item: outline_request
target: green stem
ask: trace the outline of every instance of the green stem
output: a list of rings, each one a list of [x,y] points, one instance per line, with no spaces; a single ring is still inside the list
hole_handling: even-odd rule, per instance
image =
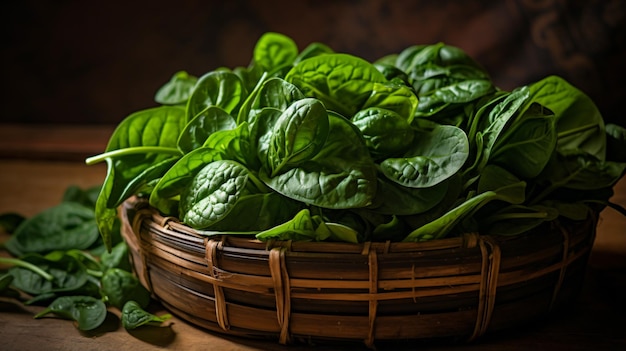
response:
[[[272,190],[263,182],[259,179],[257,175],[251,172],[249,174],[249,180],[255,185],[257,189],[264,193],[268,193]]]
[[[100,271],[89,269],[86,270],[86,271],[88,274],[97,278],[101,278],[103,275],[104,274]]]
[[[239,111],[237,118],[237,125],[241,124],[243,121],[247,121],[247,115],[250,111],[250,107],[252,103],[256,97],[262,85],[267,79],[269,76],[268,72],[264,72],[260,78],[257,82],[255,86],[242,105]]]
[[[599,125],[596,123],[586,125],[582,126],[576,128],[561,132],[557,134],[557,139],[560,139],[568,137],[572,135],[578,134],[582,132],[599,128]]]
[[[114,150],[90,157],[85,160],[87,165],[91,165],[105,161],[108,158],[137,154],[155,153],[162,154],[169,154],[173,155],[178,156],[182,154],[180,150],[176,148],[163,147],[155,146],[139,146],[137,147],[132,147],[121,149]]]
[[[35,265],[25,261],[19,259],[13,258],[0,257],[0,263],[12,265],[28,269],[38,274],[48,281],[52,281],[55,277]]]

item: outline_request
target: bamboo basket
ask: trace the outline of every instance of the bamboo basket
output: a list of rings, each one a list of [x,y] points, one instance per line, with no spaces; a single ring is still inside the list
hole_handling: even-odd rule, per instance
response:
[[[131,261],[141,281],[168,310],[191,323],[209,330],[235,336],[269,339],[285,344],[318,341],[357,341],[372,347],[379,340],[394,341],[412,339],[472,341],[487,333],[528,323],[569,305],[576,299],[582,285],[587,262],[595,236],[597,213],[593,213],[583,222],[551,222],[516,237],[487,236],[471,233],[457,237],[418,243],[367,242],[363,244],[277,241],[265,243],[249,237],[223,235],[207,237],[171,218],[164,218],[144,201],[134,198],[119,207],[123,236],[129,245]]]

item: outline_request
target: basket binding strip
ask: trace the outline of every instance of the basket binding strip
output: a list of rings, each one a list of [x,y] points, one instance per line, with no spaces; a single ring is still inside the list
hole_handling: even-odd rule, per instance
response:
[[[516,237],[495,237],[470,233],[458,237],[418,243],[367,242],[362,244],[273,241],[263,243],[254,239],[224,235],[209,237],[180,223],[174,218],[161,216],[144,201],[133,199],[120,208],[123,235],[129,245],[133,265],[141,281],[165,307],[192,323],[213,331],[240,336],[275,339],[282,344],[292,343],[296,339],[322,339],[361,340],[371,347],[376,340],[447,338],[475,340],[489,331],[507,328],[533,319],[573,300],[581,285],[587,259],[594,240],[597,217],[595,213],[582,225],[553,221],[539,231]]]

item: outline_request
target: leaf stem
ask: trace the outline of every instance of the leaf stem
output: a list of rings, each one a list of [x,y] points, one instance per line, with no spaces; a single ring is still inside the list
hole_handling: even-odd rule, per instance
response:
[[[0,263],[12,265],[28,269],[38,274],[48,281],[53,281],[54,277],[39,267],[33,264],[26,261],[15,258],[0,257]]]
[[[583,132],[590,130],[597,129],[600,127],[597,123],[592,123],[590,124],[584,125],[579,127],[561,132],[557,134],[557,139],[561,139],[564,138]]]
[[[91,165],[102,162],[106,159],[116,157],[128,155],[139,154],[154,153],[165,154],[169,154],[178,156],[182,154],[180,150],[176,148],[153,146],[139,146],[137,147],[132,147],[121,149],[114,150],[110,151],[94,156],[87,158],[85,162],[87,165]]]

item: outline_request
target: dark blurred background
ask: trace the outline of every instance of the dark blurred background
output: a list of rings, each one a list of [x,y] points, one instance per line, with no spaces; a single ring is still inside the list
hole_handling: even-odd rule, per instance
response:
[[[350,53],[372,60],[416,44],[432,44],[440,41],[460,47],[488,69],[498,87],[509,89],[538,80],[550,74],[560,75],[591,96],[598,105],[606,120],[626,124],[622,106],[626,103],[626,76],[622,67],[626,59],[626,0],[521,0],[487,1],[349,0],[267,1],[238,0],[218,1],[198,0],[106,1],[62,0],[54,1],[21,0],[2,3],[1,17],[3,38],[2,55],[2,75],[3,83],[1,123],[48,123],[115,124],[134,111],[154,106],[153,93],[177,71],[184,70],[198,76],[221,66],[233,67],[248,65],[255,42],[266,31],[277,31],[292,37],[301,49],[313,41],[324,42],[336,51]]]

